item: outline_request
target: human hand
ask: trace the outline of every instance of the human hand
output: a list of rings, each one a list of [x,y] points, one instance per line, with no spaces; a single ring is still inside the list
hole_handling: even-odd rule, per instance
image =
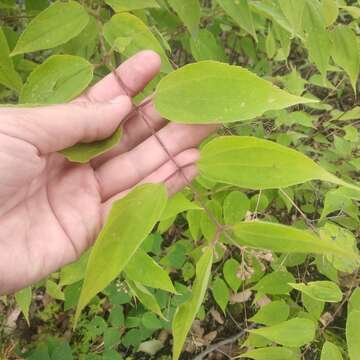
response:
[[[121,142],[117,147],[93,160],[90,164],[77,164],[69,162],[58,151],[80,142],[91,142],[109,137],[121,123],[132,111],[132,103],[125,89],[121,88],[114,74],[110,74],[70,104],[33,108],[0,108],[0,294],[9,293],[36,282],[61,267],[78,259],[82,252],[92,245],[105,221],[112,202],[122,197],[136,185],[148,182],[164,182],[170,195],[187,185],[185,179],[141,118],[136,114],[126,121]],[[167,124],[154,109],[150,101],[142,110],[151,120],[151,125],[188,179],[193,179],[196,174],[196,161],[199,155],[195,147],[214,130],[214,126]],[[125,62],[116,70],[132,97],[140,92],[160,70],[160,58],[152,51],[143,51]]]

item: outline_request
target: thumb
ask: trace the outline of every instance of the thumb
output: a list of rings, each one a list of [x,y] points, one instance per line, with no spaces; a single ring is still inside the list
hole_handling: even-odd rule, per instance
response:
[[[1,122],[1,130],[6,132],[6,134],[18,138],[34,145],[41,154],[45,154],[58,151],[81,142],[91,142],[104,139],[112,135],[126,117],[132,111],[132,103],[130,98],[126,96],[120,96],[110,101],[98,103],[90,102],[75,102],[67,104],[33,108],[2,109],[0,113],[0,117],[5,117],[6,121]]]

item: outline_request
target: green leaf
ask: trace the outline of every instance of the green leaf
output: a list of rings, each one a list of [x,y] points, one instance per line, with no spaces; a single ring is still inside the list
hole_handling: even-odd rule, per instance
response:
[[[250,209],[250,201],[246,195],[242,192],[238,191],[234,191],[229,193],[226,197],[224,201],[223,208],[224,218],[225,224],[234,224],[244,219],[247,213]]]
[[[88,23],[89,17],[85,9],[76,1],[69,1],[67,2],[57,1],[37,15],[29,24],[19,38],[15,48],[11,55],[26,53],[46,49],[52,48],[65,43],[80,33]]]
[[[213,248],[207,248],[198,262],[196,266],[196,278],[192,290],[191,298],[185,303],[180,306],[176,311],[173,319],[172,328],[174,340],[173,347],[173,360],[178,360],[188,333],[204,299],[210,275],[213,258]]]
[[[218,61],[222,61],[227,62],[227,57],[224,50],[223,46],[217,40],[211,32],[205,29],[199,31],[197,38],[191,37],[190,41],[190,45],[192,54],[197,61],[212,60]]]
[[[343,359],[342,355],[338,347],[334,344],[328,341],[326,341],[323,346],[321,354],[321,359],[319,360],[343,360]]]
[[[322,9],[324,14],[325,22],[327,27],[331,25],[336,21],[339,14],[339,10],[337,2],[337,0],[322,0]]]
[[[105,3],[112,7],[115,12],[126,12],[130,11],[143,9],[148,8],[159,8],[159,6],[156,0],[106,0]]]
[[[168,0],[168,2],[188,29],[193,36],[197,35],[200,22],[200,15],[201,10],[199,0],[186,0],[188,1],[180,0]]]
[[[303,253],[326,254],[333,254],[339,256],[347,256],[354,259],[359,259],[356,254],[343,249],[327,239],[322,238],[310,231],[297,229],[297,228],[274,223],[257,221],[251,222],[244,222],[234,225],[233,229],[235,236],[235,241],[242,246],[249,246],[254,248],[271,250],[275,252],[286,253]]]
[[[216,0],[219,4],[224,10],[235,22],[238,25],[247,32],[257,41],[256,32],[253,19],[248,0]]]
[[[326,223],[324,227],[320,229],[320,236],[334,243],[340,247],[356,254],[358,253],[357,242],[353,233],[335,224],[331,223]],[[358,269],[359,263],[355,259],[347,257],[343,257],[331,255],[327,255],[327,258],[332,265],[338,270],[344,272],[351,273]]]
[[[291,291],[291,287],[287,284],[294,281],[295,279],[292,274],[286,271],[275,271],[265,276],[259,280],[253,288],[255,290],[261,293],[272,295],[287,295]]]
[[[169,292],[176,293],[170,278],[166,271],[163,270],[153,258],[148,255],[141,249],[139,249],[130,260],[126,266],[124,270],[127,277],[134,281],[150,287],[164,290]]]
[[[289,283],[290,286],[316,300],[326,302],[338,302],[342,300],[343,295],[341,290],[336,283],[329,281],[316,281],[312,282],[308,282],[307,284],[301,283]]]
[[[115,132],[112,136],[106,139],[97,141],[90,143],[80,143],[61,151],[61,155],[62,154],[69,160],[73,162],[80,163],[88,163],[92,159],[108,151],[114,147],[120,142],[122,135],[122,129],[120,126]]]
[[[321,180],[330,182],[354,189],[359,190],[355,185],[348,184],[343,181],[319,166],[312,160],[300,152],[268,140],[245,136],[224,136],[216,138],[205,145],[201,150],[201,157],[199,163],[199,169],[201,174],[205,177],[213,181],[221,182],[255,190],[280,188],[284,188],[312,180]]]
[[[87,262],[89,257],[90,252],[89,250],[82,254],[82,255],[79,260],[64,267],[60,270],[60,277],[59,286],[71,285],[83,279],[85,274]]]
[[[131,39],[131,41],[126,41],[122,54],[127,58],[132,56],[142,50],[152,50],[156,52],[160,55],[162,62],[162,71],[167,73],[172,71],[172,67],[166,55],[164,50],[157,39],[141,19],[131,14],[127,13],[121,13],[113,16],[104,26],[104,37],[111,46],[116,46],[117,39]]]
[[[55,299],[64,301],[65,299],[64,294],[61,289],[59,285],[54,282],[54,281],[49,279],[49,280],[46,281],[46,293]]]
[[[347,317],[346,328],[346,337],[348,349],[348,353],[350,360],[358,360],[360,357],[360,334],[359,330],[360,318],[360,311],[354,310],[349,313]]]
[[[237,292],[242,283],[241,279],[236,275],[239,273],[240,268],[240,264],[237,260],[233,259],[230,259],[226,261],[224,265],[223,270],[224,277],[227,283],[231,288],[234,292]]]
[[[305,0],[278,0],[279,5],[281,10],[291,26],[293,30],[293,34],[298,35],[302,35],[303,31],[303,15],[305,7]]]
[[[160,306],[157,301],[155,297],[146,287],[141,284],[137,282],[132,282],[128,280],[128,284],[130,288],[134,294],[138,299],[145,307],[153,312],[159,316],[164,320],[166,320],[166,319],[162,313],[161,310]]]
[[[226,308],[228,304],[230,296],[229,294],[229,290],[225,282],[219,277],[217,277],[214,281],[212,285],[212,293],[215,300],[222,310],[225,315],[226,313]]]
[[[360,62],[359,49],[357,39],[357,37],[352,29],[348,26],[342,25],[337,25],[331,33],[331,40],[333,44],[331,53],[332,57],[337,65],[341,66],[349,76],[353,87],[354,91],[356,91],[356,85],[359,77],[360,67]]]
[[[249,319],[249,321],[269,326],[277,324],[287,320],[289,316],[290,312],[290,308],[288,304],[286,304],[284,300],[277,300],[279,301],[274,301],[267,304],[260,308],[260,309],[254,316]]]
[[[240,358],[248,358],[256,360],[298,360],[299,356],[292,350],[284,347],[267,347],[263,348],[260,348],[248,351],[243,354],[240,355]]]
[[[23,87],[20,97],[20,103],[31,104],[57,104],[67,102],[79,95],[83,90],[87,88],[93,77],[93,66],[89,62],[82,58],[70,55],[53,55],[35,69],[29,76]]]
[[[329,63],[331,52],[331,44],[329,35],[325,28],[325,20],[322,11],[320,1],[307,0],[306,3],[304,15],[304,27],[307,31],[307,35],[305,38],[305,45],[308,50],[310,59],[314,62],[325,80],[326,77],[326,73],[329,67]]]
[[[307,311],[316,321],[320,320],[321,315],[324,310],[325,304],[324,302],[316,300],[309,296],[305,293],[303,291],[301,299],[304,306]]]
[[[17,92],[20,92],[22,85],[22,80],[20,76],[16,71],[14,67],[13,61],[10,57],[10,52],[7,40],[1,26],[0,28],[0,84],[1,84]]]
[[[32,290],[30,286],[28,287],[23,289],[15,293],[15,299],[17,304],[21,310],[25,318],[28,325],[30,326],[29,315],[29,311],[32,299]]]
[[[155,106],[162,116],[174,122],[187,123],[225,123],[252,119],[269,110],[277,110],[301,103],[314,102],[310,100],[292,95],[276,87],[271,83],[258,77],[246,69],[241,67],[213,61],[204,61],[187,65],[173,72],[165,77],[159,82],[155,95]]]
[[[309,343],[314,339],[315,333],[316,328],[314,322],[308,319],[296,318],[284,322],[273,326],[249,330],[250,333],[256,334],[266,338],[281,345],[291,347],[297,347],[305,345]]]
[[[160,220],[162,221],[173,217],[185,211],[190,210],[202,210],[202,208],[195,203],[189,200],[188,200],[181,192],[176,194],[169,199],[166,207],[162,215]]]
[[[124,198],[114,203],[108,218],[107,222],[101,231],[89,257],[85,278],[75,316],[75,325],[80,315],[81,311],[94,296],[103,289],[124,269],[159,219],[166,205],[167,197],[165,187],[159,184],[147,184],[136,188],[132,191]]]
[[[351,295],[351,296],[348,302],[348,313],[352,312],[354,310],[360,311],[360,288],[356,288]]]

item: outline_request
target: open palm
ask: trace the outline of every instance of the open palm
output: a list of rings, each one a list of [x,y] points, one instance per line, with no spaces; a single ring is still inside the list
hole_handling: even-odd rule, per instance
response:
[[[123,139],[116,148],[86,164],[75,164],[66,160],[58,151],[80,142],[90,142],[108,137],[133,110],[131,102],[112,73],[70,104],[26,109],[0,108],[0,293],[10,293],[37,281],[66,264],[76,260],[94,241],[102,226],[113,201],[123,196],[137,184],[145,182],[164,182],[170,194],[176,192],[186,185],[186,181],[143,120],[136,114],[125,121]],[[152,103],[147,103],[143,110],[151,120],[151,125],[183,171],[190,180],[196,175],[197,146],[215,127],[169,124],[156,113]],[[126,87],[135,95],[156,75],[160,67],[159,57],[150,50],[138,54],[121,65],[117,71]]]

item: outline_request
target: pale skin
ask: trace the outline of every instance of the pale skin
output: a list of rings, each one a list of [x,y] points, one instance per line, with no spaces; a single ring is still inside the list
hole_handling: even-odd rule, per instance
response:
[[[199,157],[197,145],[216,129],[212,126],[183,125],[166,122],[156,111],[152,103],[147,103],[143,109],[150,121],[153,128],[179,166],[183,169],[181,173],[141,118],[135,113],[129,95],[133,96],[140,92],[160,70],[160,60],[158,55],[150,51],[144,51],[127,60],[116,70],[127,89],[121,87],[113,74],[107,76],[70,104],[31,108],[0,108],[0,294],[9,294],[38,281],[65,265],[78,259],[83,252],[93,244],[105,221],[112,203],[125,195],[135,186],[142,183],[164,183],[170,195],[180,190],[197,175],[196,162]],[[108,137],[125,120],[123,138],[117,147],[93,160],[90,164],[73,164],[57,152],[80,142],[90,142]]]

